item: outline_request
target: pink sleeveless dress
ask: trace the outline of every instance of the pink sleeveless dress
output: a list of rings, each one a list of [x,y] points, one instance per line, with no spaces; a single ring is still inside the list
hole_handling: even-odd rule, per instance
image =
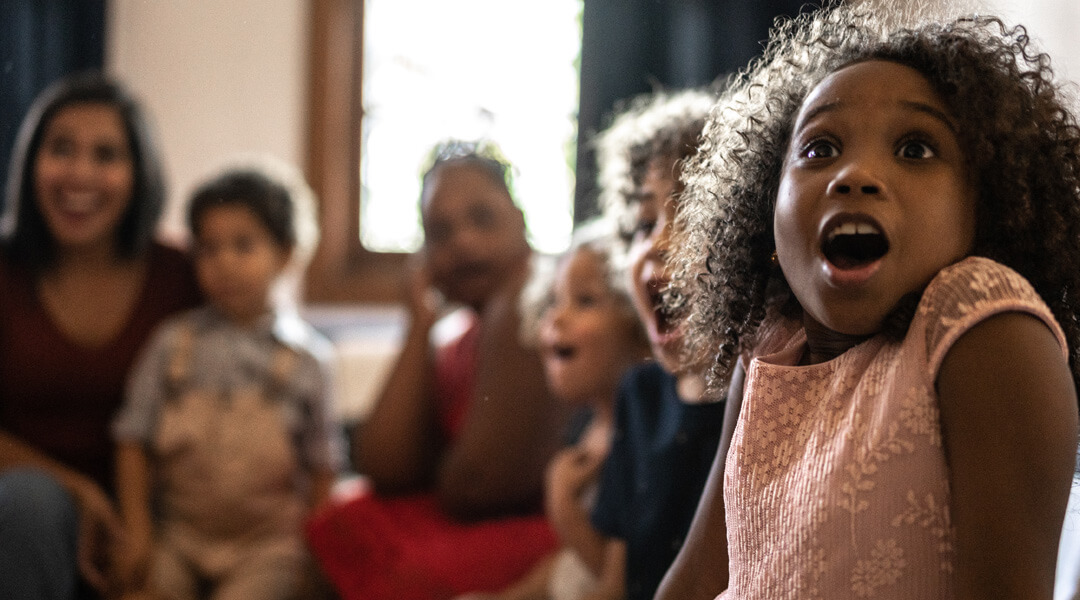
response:
[[[1017,311],[1031,314],[1048,324],[1067,356],[1066,340],[1050,311],[1023,276],[989,259],[972,257],[942,270],[927,287],[905,339],[896,343],[877,335],[829,362],[795,367],[805,347],[805,332],[800,329],[778,352],[752,360],[748,369],[744,402],[727,459],[724,489],[730,559],[729,589],[718,597],[725,600],[746,599],[889,598],[954,598],[954,531],[951,524],[949,475],[944,456],[935,383],[944,355],[963,333],[994,314]]]

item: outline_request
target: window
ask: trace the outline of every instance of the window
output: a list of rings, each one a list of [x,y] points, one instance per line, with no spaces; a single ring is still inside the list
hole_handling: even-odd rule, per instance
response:
[[[308,299],[316,301],[395,301],[405,252],[415,251],[421,241],[417,204],[420,166],[428,150],[438,141],[451,137],[494,140],[515,166],[515,194],[526,214],[533,245],[540,251],[557,252],[566,247],[572,226],[573,172],[575,151],[582,0],[547,0],[543,2],[507,2],[503,0],[369,0],[365,3],[342,0],[313,1],[313,57],[309,178],[321,201],[323,244],[309,273]]]

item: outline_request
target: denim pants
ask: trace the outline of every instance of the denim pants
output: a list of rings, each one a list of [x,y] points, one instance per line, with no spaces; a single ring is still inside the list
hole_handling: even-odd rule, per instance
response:
[[[0,598],[35,600],[72,600],[79,590],[76,547],[78,526],[78,511],[73,498],[53,477],[38,469],[20,468],[0,472]]]

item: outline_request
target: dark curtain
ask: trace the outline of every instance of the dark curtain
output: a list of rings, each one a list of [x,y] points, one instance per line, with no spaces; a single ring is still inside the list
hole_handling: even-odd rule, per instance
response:
[[[105,0],[2,0],[0,4],[0,172],[6,182],[12,144],[22,119],[36,95],[50,83],[66,74],[88,69],[101,69],[103,65]],[[0,208],[4,200],[0,193]]]
[[[595,160],[589,141],[609,123],[618,101],[657,89],[676,89],[707,85],[745,66],[751,58],[760,54],[769,29],[777,15],[796,15],[808,0],[584,0],[579,119],[576,172],[575,221],[580,222],[597,214],[595,180]]]

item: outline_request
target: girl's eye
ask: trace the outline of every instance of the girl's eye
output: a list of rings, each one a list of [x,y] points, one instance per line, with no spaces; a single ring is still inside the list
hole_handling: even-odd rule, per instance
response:
[[[804,147],[803,156],[810,159],[814,159],[831,158],[836,157],[839,153],[839,149],[831,142],[824,140],[816,140]]]
[[[64,137],[58,137],[51,140],[44,145],[47,151],[54,156],[69,156],[73,154],[75,150],[74,144],[68,139]]]
[[[652,232],[656,225],[656,220],[648,219],[642,219],[637,222],[634,229],[634,238],[647,238]]]
[[[101,163],[112,163],[120,160],[124,157],[125,153],[120,147],[112,145],[102,145],[95,148],[95,159]]]
[[[897,151],[897,156],[907,159],[923,159],[932,158],[936,155],[934,151],[929,145],[924,142],[918,141],[907,141],[900,146]]]
[[[589,293],[577,294],[576,301],[579,306],[586,307],[590,307],[594,306],[599,303],[599,299],[596,295]]]

